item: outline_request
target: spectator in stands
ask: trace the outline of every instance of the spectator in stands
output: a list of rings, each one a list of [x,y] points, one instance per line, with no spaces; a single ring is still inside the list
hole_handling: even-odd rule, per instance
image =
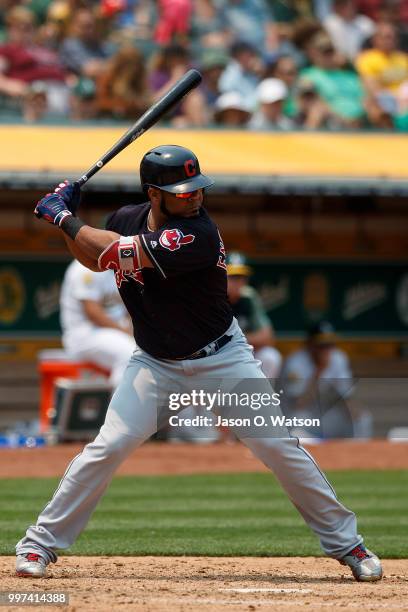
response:
[[[270,9],[264,0],[225,0],[223,4],[224,15],[227,29],[234,40],[239,41],[244,41],[256,49],[261,53],[265,51],[271,51],[275,49],[277,44],[276,33],[276,29]]]
[[[336,128],[338,124],[336,118],[332,116],[329,106],[322,100],[317,91],[314,84],[304,79],[299,79],[296,87],[294,105],[297,112],[293,117],[295,124],[304,128],[312,130],[317,129],[331,129]]]
[[[228,92],[223,94],[215,101],[214,108],[214,119],[215,123],[223,127],[236,128],[242,128],[247,126],[252,114],[252,105],[249,105],[239,92]]]
[[[316,21],[313,10],[314,1],[310,0],[280,0],[266,0],[268,6],[272,14],[275,23],[274,34],[275,45],[272,48],[266,49],[266,58],[273,62],[278,57],[283,55],[292,57],[298,66],[304,65],[304,59],[301,47],[295,40],[298,28],[303,28],[305,24],[314,23],[318,28],[322,27]]]
[[[288,90],[284,82],[278,79],[273,78],[269,78],[263,80],[258,86],[256,90],[257,104],[258,108],[249,122],[249,127],[252,129],[266,130],[270,129],[289,130],[294,127],[294,123],[287,117],[283,113],[283,104],[288,94]]]
[[[359,12],[370,17],[375,22],[388,21],[392,21],[405,28],[408,23],[408,4],[407,0],[356,0],[356,4]]]
[[[25,4],[34,15],[36,23],[41,25],[46,22],[47,18],[47,13],[50,7],[50,6],[55,3],[51,0],[21,0],[15,4]]]
[[[267,3],[271,11],[274,21],[280,24],[285,23],[293,23],[303,17],[313,18],[313,11],[312,2],[304,2],[295,0],[290,2],[286,0],[268,0]]]
[[[310,327],[304,348],[294,351],[284,362],[280,379],[280,388],[284,390],[281,396],[281,407],[286,416],[296,416],[300,418],[320,418],[321,427],[299,432],[291,432],[304,437],[330,438],[347,437],[371,437],[371,415],[367,412],[355,412],[350,403],[353,386],[352,373],[347,355],[335,346],[336,336],[332,325],[326,321],[322,321]]]
[[[324,21],[329,15],[332,12],[333,0],[313,0],[313,10],[315,18],[320,22],[323,23]]]
[[[33,83],[25,96],[23,108],[23,117],[26,122],[30,123],[34,123],[42,119],[47,114],[47,91],[44,83],[40,81]]]
[[[101,74],[104,69],[106,60],[112,52],[109,47],[101,38],[99,25],[93,11],[87,8],[80,8],[74,12],[69,28],[69,34],[62,43],[60,50],[60,57],[67,70],[78,76],[82,76],[94,79]]]
[[[75,121],[83,121],[95,119],[98,115],[98,110],[96,92],[96,86],[94,80],[84,77],[80,77],[75,83],[71,90],[70,99],[70,118]]]
[[[227,256],[228,296],[234,314],[249,343],[254,347],[255,357],[262,362],[262,370],[268,378],[275,378],[279,375],[282,359],[281,355],[277,349],[272,346],[274,342],[274,334],[272,325],[263,307],[257,292],[248,283],[251,272],[251,268],[247,265],[245,257],[240,252],[232,252]]]
[[[277,57],[274,61],[270,63],[265,72],[265,77],[270,77],[282,80],[286,85],[289,91],[293,88],[298,78],[298,68],[296,63],[290,55],[283,54]]]
[[[68,89],[66,83],[66,75],[56,53],[49,49],[36,43],[35,38],[36,31],[33,13],[23,6],[17,6],[9,11],[6,16],[6,43],[0,46],[0,92],[5,97],[5,101],[19,108],[23,108],[25,99],[32,98],[32,88],[39,90],[39,83],[41,83],[47,94],[46,104],[43,110],[53,114],[66,115],[68,106]]]
[[[158,20],[154,36],[154,40],[160,45],[166,45],[175,42],[180,42],[187,41],[187,36],[190,29],[190,24],[192,12],[192,4],[191,0],[158,0]]]
[[[151,59],[150,80],[150,86],[153,92],[153,97],[156,101],[192,66],[192,59],[188,50],[181,45],[175,44],[160,49]],[[205,102],[205,98],[200,89],[196,89],[189,93],[175,110],[170,113],[169,118],[172,126],[177,127],[185,127],[189,126],[200,127],[208,124],[209,112]]]
[[[135,119],[141,116],[150,106],[152,102],[152,97],[150,93],[144,57],[138,49],[133,46],[126,45],[108,60],[104,69],[97,79],[97,104],[99,112],[102,116],[109,116],[119,119]]]
[[[382,0],[380,3],[375,21],[378,23],[385,22],[393,24],[398,33],[399,49],[408,52],[408,0]]]
[[[296,24],[277,23],[276,26],[276,45],[274,49],[264,54],[264,58],[267,63],[274,63],[280,56],[290,56],[295,62],[297,66],[304,65],[305,61],[302,51],[295,45],[293,40],[296,26]]]
[[[256,96],[255,91],[260,79],[263,66],[261,58],[255,47],[245,42],[236,42],[231,48],[231,59],[221,75],[219,82],[220,93],[235,92],[239,93],[254,109],[256,104]]]
[[[193,5],[193,10],[190,34],[194,45],[200,49],[207,49],[205,48],[218,49],[229,47],[232,41],[231,33],[227,29],[227,24],[224,13],[221,7],[217,5],[215,0],[194,0]]]
[[[375,30],[375,23],[368,17],[357,13],[357,11],[354,0],[334,0],[332,13],[324,20],[323,24],[331,39],[336,51],[346,57],[349,61],[353,62],[366,40],[372,36]]]
[[[227,53],[219,49],[213,48],[211,49],[207,49],[203,54],[200,61],[200,70],[203,76],[202,87],[202,91],[209,109],[213,107],[217,98],[220,96],[219,83],[219,79],[229,60]]]
[[[400,94],[400,90],[408,80],[408,54],[398,49],[398,40],[395,28],[391,23],[382,22],[378,24],[373,40],[373,48],[362,52],[358,57],[356,63],[357,68],[369,93],[373,95],[384,110],[391,115],[398,113],[398,101]]]
[[[287,95],[283,103],[282,111],[284,116],[290,118],[294,125],[307,129],[331,128],[331,115],[329,107],[320,97],[313,83],[304,79],[299,78],[299,71],[293,58],[289,55],[283,55],[268,67],[265,74],[274,78],[279,79],[284,82],[288,90]]]
[[[308,47],[315,36],[320,33],[324,32],[321,23],[315,19],[311,18],[301,18],[293,26],[293,31],[291,40],[295,51],[295,55],[292,50],[288,55],[291,55],[296,62],[297,66],[300,68],[304,67],[309,64],[308,51]]]
[[[338,127],[355,128],[362,126],[365,119],[364,97],[365,93],[359,76],[351,70],[338,67],[335,50],[331,41],[326,33],[318,33],[311,40],[307,48],[311,66],[301,71],[301,77],[313,84],[318,94],[327,104],[331,112],[332,120]]]
[[[135,349],[135,343],[128,317],[118,292],[113,272],[109,271],[99,273],[91,271],[75,260],[67,268],[61,288],[60,303],[60,316],[62,331],[62,340],[64,348],[72,359],[92,362],[110,371],[110,380],[113,387],[117,386],[132,354]]]
[[[137,41],[138,46],[141,46],[149,52],[154,49],[155,45],[153,39],[155,26],[157,22],[157,5],[149,0],[125,0],[125,6],[116,12],[112,30],[110,34],[110,39],[114,44],[121,45],[127,42],[131,43]],[[109,0],[114,4],[118,0]]]
[[[69,7],[62,3],[57,2],[49,5],[45,21],[40,26],[37,31],[37,42],[53,50],[57,53],[65,35],[67,23],[69,18]]]
[[[283,108],[284,114],[289,117],[294,117],[297,112],[295,101],[295,93],[299,76],[299,70],[295,61],[291,55],[283,54],[278,57],[266,67],[264,74],[265,78],[275,78],[283,81],[287,88],[287,95],[284,101]]]

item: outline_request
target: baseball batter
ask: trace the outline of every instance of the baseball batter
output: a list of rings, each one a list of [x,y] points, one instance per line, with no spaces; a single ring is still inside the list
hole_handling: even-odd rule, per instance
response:
[[[194,377],[219,385],[219,381],[256,379],[266,393],[271,388],[232,314],[227,298],[227,284],[224,246],[216,226],[203,207],[204,189],[214,182],[201,173],[198,160],[192,151],[174,145],[158,146],[147,152],[141,162],[141,182],[149,201],[139,206],[124,206],[109,218],[106,231],[87,226],[73,214],[76,202],[75,188],[69,184],[39,201],[34,214],[60,227],[74,256],[92,270],[114,269],[120,294],[133,320],[137,348],[110,403],[104,424],[95,440],[71,461],[53,497],[17,545],[16,571],[19,576],[43,577],[48,563],[57,561],[57,550],[68,548],[85,527],[117,468],[125,458],[157,430],[157,405],[168,392],[169,379],[175,387],[183,388]],[[258,437],[241,435],[242,440],[264,464],[273,471],[292,502],[317,536],[326,554],[349,566],[358,581],[380,580],[383,572],[379,559],[364,547],[362,536],[358,534],[355,514],[339,502],[333,489],[312,458],[296,439],[286,434],[279,436]]]

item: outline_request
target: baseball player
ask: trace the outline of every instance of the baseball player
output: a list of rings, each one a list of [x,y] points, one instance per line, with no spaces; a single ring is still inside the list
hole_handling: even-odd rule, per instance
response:
[[[338,438],[353,437],[371,437],[372,429],[372,418],[369,411],[355,408],[349,401],[353,393],[353,376],[347,354],[336,346],[337,336],[330,322],[322,320],[314,324],[309,328],[305,345],[288,356],[284,363],[278,385],[285,390],[285,414],[293,413],[299,417],[319,413],[321,417],[321,427],[316,431],[303,433],[304,437]],[[302,434],[298,430],[297,435]]]
[[[256,290],[247,283],[252,269],[248,266],[244,254],[237,252],[231,252],[226,257],[228,282],[227,286],[228,296],[235,317],[249,344],[253,346],[255,358],[262,362],[262,369],[267,378],[275,379],[279,374],[282,362],[282,357],[279,351],[270,345],[273,341],[273,330]]]
[[[132,318],[137,348],[109,405],[105,422],[95,440],[87,445],[70,463],[53,497],[17,545],[16,571],[19,576],[43,577],[48,563],[57,561],[57,550],[68,548],[83,530],[117,469],[124,459],[157,430],[157,403],[168,394],[169,381],[181,387],[195,377],[208,381],[256,379],[265,392],[271,388],[232,314],[227,297],[227,281],[224,245],[217,228],[203,206],[204,190],[214,182],[201,173],[198,159],[192,151],[175,145],[155,147],[144,155],[140,166],[141,182],[148,200],[145,204],[125,206],[110,216],[105,230],[99,230],[85,224],[74,215],[77,202],[77,188],[69,184],[39,201],[34,211],[37,216],[57,226],[64,235],[73,255],[91,270],[114,269],[120,294]],[[380,580],[383,572],[378,557],[364,547],[363,538],[358,534],[355,514],[339,502],[333,489],[312,458],[301,446],[298,439],[286,435],[262,437],[241,434],[242,441],[273,471],[295,506],[318,538],[326,554],[349,566],[358,581]]]
[[[61,289],[60,300],[60,318],[62,330],[62,343],[69,356],[75,359],[90,361],[110,371],[110,381],[113,388],[117,387],[129,360],[135,348],[135,343],[130,328],[127,312],[117,290],[114,273],[109,270],[97,273],[88,269],[75,259],[68,267],[65,273]]]

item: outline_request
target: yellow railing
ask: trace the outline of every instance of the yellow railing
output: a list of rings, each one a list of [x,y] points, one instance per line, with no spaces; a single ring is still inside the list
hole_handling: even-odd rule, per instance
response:
[[[104,172],[127,173],[136,172],[141,157],[146,150],[159,144],[174,143],[192,148],[201,160],[202,170],[210,174],[224,174],[257,176],[272,175],[290,176],[295,175],[408,179],[408,166],[406,162],[408,135],[375,133],[274,133],[241,131],[157,129],[150,130],[112,161]],[[78,175],[85,170],[121,136],[124,127],[71,127],[2,125],[0,129],[0,171],[60,172],[61,176],[67,174]]]

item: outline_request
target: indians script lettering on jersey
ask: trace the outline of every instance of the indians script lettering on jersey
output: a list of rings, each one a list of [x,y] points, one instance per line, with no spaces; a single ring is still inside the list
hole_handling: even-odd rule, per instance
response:
[[[106,228],[125,236],[140,235],[141,245],[154,268],[143,268],[141,279],[126,272],[117,280],[120,293],[133,322],[136,343],[143,349],[157,358],[172,359],[188,356],[223,335],[232,322],[232,312],[227,297],[227,282],[225,264],[225,249],[217,227],[203,207],[197,217],[189,218],[171,217],[166,224],[157,231],[151,232],[147,229],[147,218],[151,204],[124,206],[109,217]]]

